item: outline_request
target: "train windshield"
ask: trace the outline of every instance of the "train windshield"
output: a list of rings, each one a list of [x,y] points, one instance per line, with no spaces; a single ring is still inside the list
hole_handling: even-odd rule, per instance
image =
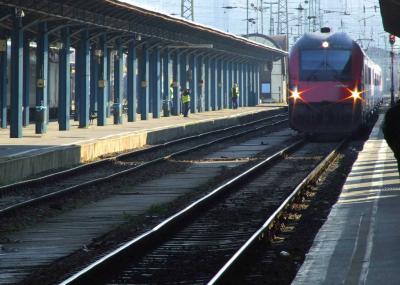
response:
[[[326,49],[324,50],[303,50],[300,55],[300,80],[305,81],[350,81],[352,78],[351,74],[352,72],[352,65],[351,50],[332,50]]]

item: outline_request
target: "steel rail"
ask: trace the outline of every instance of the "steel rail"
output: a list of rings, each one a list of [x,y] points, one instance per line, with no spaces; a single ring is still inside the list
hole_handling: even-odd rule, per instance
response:
[[[206,207],[214,203],[216,199],[234,189],[238,185],[245,182],[260,171],[272,165],[297,149],[304,144],[304,140],[300,140],[281,150],[240,174],[212,191],[198,200],[168,218],[150,230],[146,232],[116,249],[60,283],[61,285],[80,284],[94,284],[102,279],[106,275],[110,273],[110,269],[114,268],[124,260],[128,258],[131,253],[137,256],[144,253],[155,244],[159,243],[166,236],[180,225],[185,223],[197,213]]]
[[[125,153],[93,162],[81,165],[65,170],[50,174],[40,177],[26,180],[2,186],[0,186],[0,198],[3,192],[15,189],[13,188],[25,187],[30,185],[37,184],[72,175],[81,171],[89,169],[111,161],[120,159],[135,155],[139,155],[148,152],[167,147],[172,145],[177,144],[195,139],[204,137],[210,135],[221,133],[232,130],[244,127],[253,125],[261,122],[271,120],[278,117],[287,116],[287,112],[275,115],[247,123],[224,128],[219,129],[174,140],[152,146],[151,147],[139,150],[135,150]]]
[[[311,171],[307,177],[303,179],[288,197],[282,203],[279,207],[267,220],[225,264],[207,284],[208,285],[223,284],[229,284],[228,278],[232,278],[233,273],[237,267],[244,263],[243,260],[245,260],[249,253],[262,238],[266,236],[270,237],[274,227],[274,225],[285,213],[286,209],[288,209],[303,190],[319,177],[324,170],[328,167],[337,156],[342,148],[347,144],[348,140],[345,139],[327,156]]]
[[[254,132],[258,131],[264,128],[270,127],[288,121],[285,119],[270,124],[258,127],[254,129],[244,131],[217,139],[199,145],[175,152],[171,154],[148,161],[141,164],[110,175],[108,176],[95,179],[50,193],[12,205],[2,209],[0,209],[0,217],[12,214],[13,213],[24,208],[34,206],[38,204],[76,192],[86,187],[94,186],[137,171],[158,163],[169,160],[175,157],[218,143]],[[116,158],[122,158],[133,154],[126,154],[120,155]],[[171,144],[173,142],[169,142],[160,146]]]

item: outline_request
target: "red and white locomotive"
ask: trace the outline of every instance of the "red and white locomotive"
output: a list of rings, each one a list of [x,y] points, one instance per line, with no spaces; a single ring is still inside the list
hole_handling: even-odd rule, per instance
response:
[[[320,33],[307,33],[296,42],[290,53],[289,62],[289,87],[288,98],[290,127],[306,134],[350,134],[366,124],[371,115],[382,101],[382,77],[380,67],[372,62],[358,44],[345,33],[330,33],[329,29],[323,28]]]

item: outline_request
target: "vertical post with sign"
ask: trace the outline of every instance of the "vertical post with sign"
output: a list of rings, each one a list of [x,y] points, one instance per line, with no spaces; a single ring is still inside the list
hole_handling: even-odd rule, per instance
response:
[[[389,42],[391,45],[391,53],[390,51],[391,59],[391,89],[390,87],[391,95],[391,106],[394,106],[394,51],[395,35],[389,35]]]

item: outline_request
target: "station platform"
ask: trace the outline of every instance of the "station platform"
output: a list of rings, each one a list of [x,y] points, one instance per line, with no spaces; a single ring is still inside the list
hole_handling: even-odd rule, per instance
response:
[[[400,256],[400,183],[396,160],[383,137],[381,126],[383,119],[383,115],[381,115],[362,151],[360,153],[346,181],[338,201],[332,209],[325,223],[319,231],[305,260],[292,284],[400,284],[400,276],[399,272]]]
[[[23,138],[15,139],[9,138],[9,129],[0,129],[0,184],[6,184],[22,180],[45,171],[70,167],[95,160],[102,156],[113,153],[127,151],[147,145],[157,144],[167,141],[245,122],[257,118],[262,117],[264,113],[275,109],[284,108],[285,104],[263,104],[255,107],[245,107],[234,110],[229,109],[191,114],[188,118],[180,116],[163,117],[159,119],[140,120],[129,123],[125,119],[123,125],[112,125],[112,117],[106,126],[98,127],[95,120],[89,128],[83,129],[78,128],[78,122],[72,121],[70,131],[58,131],[58,122],[49,122],[48,133],[41,135],[35,134],[35,128],[33,124],[23,129]]]

